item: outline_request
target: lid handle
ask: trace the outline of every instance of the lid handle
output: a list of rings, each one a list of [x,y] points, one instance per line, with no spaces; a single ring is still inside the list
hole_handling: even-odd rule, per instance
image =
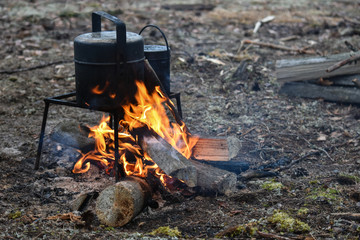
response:
[[[92,32],[101,32],[101,17],[103,17],[111,21],[116,24],[116,43],[117,41],[116,50],[116,54],[117,52],[116,59],[119,64],[121,62],[126,63],[126,54],[125,50],[126,44],[126,25],[119,19],[118,18],[107,13],[102,11],[97,11],[92,13]]]
[[[146,28],[151,27],[155,28],[160,32],[162,36],[165,41],[167,49],[167,51],[170,57],[170,51],[167,39],[165,35],[161,29],[158,26],[150,24],[148,25],[147,25],[140,30],[139,35],[141,35],[141,34]]]

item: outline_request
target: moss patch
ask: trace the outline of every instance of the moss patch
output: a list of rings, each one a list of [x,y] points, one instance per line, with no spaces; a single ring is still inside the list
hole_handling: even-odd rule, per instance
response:
[[[251,222],[247,224],[237,225],[239,226],[229,228],[215,235],[217,236],[214,237],[221,238],[226,237],[231,238],[240,237],[250,237],[254,236],[259,229],[258,228],[258,223],[256,220],[255,222]]]
[[[16,211],[14,212],[13,212],[9,214],[8,214],[7,218],[8,216],[8,219],[15,219],[20,218],[22,214],[21,211]]]
[[[274,180],[270,181],[268,181],[264,182],[261,186],[263,189],[271,191],[276,191],[274,190],[278,191],[280,190],[285,186],[282,183],[278,182],[277,182]]]
[[[178,229],[177,227],[173,228],[171,228],[168,226],[164,226],[156,229],[149,233],[150,235],[159,236],[177,237],[181,237],[181,233]]]
[[[280,231],[287,232],[302,233],[311,231],[309,225],[297,219],[295,219],[291,217],[286,213],[281,211],[275,211],[273,215],[272,216],[268,218],[268,222],[272,224],[275,224],[277,229]]]
[[[313,189],[306,198],[307,199],[321,201],[327,201],[328,203],[332,203],[340,201],[340,199],[338,191],[336,189],[332,188],[318,187],[320,188]]]

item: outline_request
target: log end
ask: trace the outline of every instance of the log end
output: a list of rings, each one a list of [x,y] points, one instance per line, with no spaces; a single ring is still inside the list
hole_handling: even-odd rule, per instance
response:
[[[144,187],[149,185],[147,185],[144,180],[140,179],[130,178],[126,179],[108,187],[102,191],[97,199],[96,206],[96,213],[101,223],[114,227],[118,227],[123,226],[133,219],[138,214],[139,214],[146,205],[146,203],[150,195],[150,188]]]

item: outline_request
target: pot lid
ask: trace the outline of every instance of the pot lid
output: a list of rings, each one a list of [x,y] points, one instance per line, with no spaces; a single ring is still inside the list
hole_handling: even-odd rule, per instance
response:
[[[87,33],[77,36],[74,40],[74,56],[75,62],[91,64],[91,63],[96,64],[96,63],[105,64],[117,64],[117,58],[116,54],[117,46],[116,31],[102,31],[100,32],[95,32]],[[138,34],[131,32],[126,32],[126,47],[121,51],[125,51],[126,61],[128,63],[139,61],[144,59],[144,42],[142,37]]]

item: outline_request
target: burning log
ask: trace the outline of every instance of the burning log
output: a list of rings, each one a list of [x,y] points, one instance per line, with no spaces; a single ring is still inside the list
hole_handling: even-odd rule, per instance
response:
[[[96,202],[96,213],[100,221],[104,224],[114,227],[119,227],[124,225],[127,223],[140,213],[147,205],[147,203],[151,197],[152,192],[150,186],[142,179],[135,177],[128,177],[123,180],[119,182],[104,189],[99,195]]]
[[[172,147],[163,141],[159,141],[155,138],[150,139],[143,139],[142,147],[164,172],[171,176],[176,177],[184,181],[191,186],[196,186],[201,187],[203,191],[218,194],[229,194],[235,190],[237,178],[235,174],[227,171],[210,166],[210,165],[187,159],[180,154],[170,148]]]
[[[168,175],[175,177],[184,181],[189,187],[193,187],[197,186],[197,172],[195,167],[191,164],[189,160],[172,148],[172,146],[163,140],[159,139],[159,140],[154,137],[145,137],[141,143],[142,147],[148,154],[164,172]]]

